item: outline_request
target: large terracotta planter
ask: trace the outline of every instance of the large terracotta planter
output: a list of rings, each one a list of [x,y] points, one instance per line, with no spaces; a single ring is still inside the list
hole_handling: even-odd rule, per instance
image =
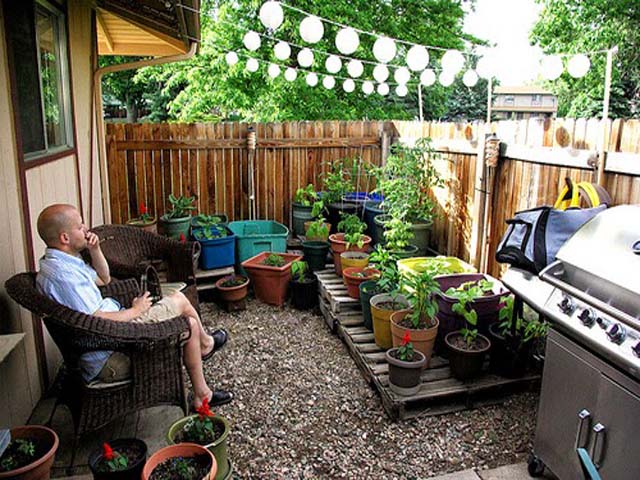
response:
[[[364,268],[368,266],[369,262],[369,254],[364,252],[354,251],[346,251],[340,254],[341,267],[343,271],[343,280],[345,285],[347,284],[344,278],[344,269],[352,267]]]
[[[395,296],[396,309],[391,309],[387,304],[393,301],[393,297],[388,294],[384,293],[373,296],[370,301],[373,327],[375,343],[382,349],[386,350],[393,347],[391,334],[390,319],[391,315],[395,311],[406,309],[409,307],[409,301],[402,295]]]
[[[344,233],[336,233],[329,236],[329,241],[331,245],[331,250],[333,254],[335,269],[338,276],[342,276],[341,253],[348,251],[366,252],[371,241],[371,237],[363,235],[363,243],[361,248],[356,245],[352,245],[347,250],[347,243],[344,239]]]
[[[281,306],[285,303],[287,295],[289,283],[291,279],[291,263],[302,259],[301,255],[282,253],[276,253],[285,259],[285,264],[280,267],[265,265],[263,263],[268,256],[275,252],[263,252],[242,262],[242,266],[248,274],[253,284],[255,294],[258,299],[264,302],[272,305]]]
[[[389,385],[392,391],[400,395],[405,396],[415,395],[420,390],[421,382],[420,376],[422,371],[426,365],[426,358],[419,350],[414,350],[414,361],[405,361],[394,357],[392,353],[397,352],[397,348],[393,348],[385,351],[385,357],[389,367]]]
[[[359,285],[366,281],[376,279],[380,277],[380,271],[371,267],[360,268],[362,267],[350,267],[343,270],[343,278],[347,287],[348,295],[353,298],[359,299]]]
[[[393,347],[398,347],[402,345],[403,338],[406,332],[410,333],[411,342],[416,350],[422,353],[425,357],[425,367],[428,367],[433,351],[438,330],[439,323],[436,316],[434,326],[426,329],[419,329],[407,328],[399,324],[407,315],[411,313],[411,310],[402,310],[391,313],[390,324]]]
[[[228,459],[227,448],[227,440],[230,430],[229,423],[225,418],[217,414],[212,419],[213,422],[223,426],[223,432],[221,436],[213,442],[201,446],[207,449],[214,455],[217,465],[217,471],[215,474],[215,480],[223,480],[231,477],[231,470],[230,463]],[[176,445],[176,438],[182,430],[185,424],[192,418],[198,417],[198,415],[192,415],[180,419],[172,424],[166,436],[167,444]]]
[[[157,233],[157,220],[154,218],[148,222],[144,222],[138,219],[135,219],[127,221],[127,225],[136,227],[149,232],[153,233]]]
[[[213,454],[206,447],[191,443],[181,443],[174,445],[170,445],[159,450],[150,457],[144,467],[142,474],[142,480],[149,480],[151,474],[158,465],[169,458],[182,457],[193,457],[197,455],[208,455],[211,460],[211,467],[209,474],[200,479],[192,479],[195,480],[214,480],[217,472],[217,463]]]
[[[112,449],[117,452],[122,452],[125,447],[131,451],[135,451],[138,455],[137,459],[131,460],[130,458],[126,469],[113,472],[108,471],[106,472],[99,471],[100,463],[103,459],[103,451],[101,447],[93,451],[89,456],[88,463],[94,480],[139,480],[144,466],[146,462],[148,448],[145,442],[136,438],[123,438],[108,442]]]
[[[11,439],[32,439],[45,445],[43,454],[33,462],[22,467],[9,471],[0,473],[0,479],[25,480],[48,480],[50,477],[50,471],[54,461],[55,454],[59,445],[59,440],[57,434],[51,429],[44,426],[34,425],[11,428]]]
[[[478,334],[476,341],[479,347],[474,350],[470,350],[456,346],[454,341],[463,335],[457,331],[446,334],[445,343],[448,349],[449,364],[452,375],[459,380],[466,380],[474,378],[481,372],[485,356],[491,345],[490,341],[485,335]]]

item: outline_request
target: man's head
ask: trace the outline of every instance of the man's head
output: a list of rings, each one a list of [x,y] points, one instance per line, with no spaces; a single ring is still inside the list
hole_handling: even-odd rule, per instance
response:
[[[71,205],[61,204],[56,204],[46,207],[40,214],[37,221],[37,228],[39,235],[48,247],[58,249],[68,253],[75,254],[86,248],[87,244],[86,238],[87,230],[77,209]]]

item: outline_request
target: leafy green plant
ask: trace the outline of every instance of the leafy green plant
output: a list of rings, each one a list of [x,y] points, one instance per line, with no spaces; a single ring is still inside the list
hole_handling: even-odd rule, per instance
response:
[[[0,472],[4,472],[16,469],[28,464],[35,460],[35,446],[32,441],[23,439],[15,439],[10,442],[0,460]]]
[[[298,282],[303,282],[308,275],[309,269],[307,262],[303,261],[296,261],[292,263],[291,268],[293,278]]]
[[[397,257],[384,247],[377,244],[369,258],[370,264],[375,265],[381,273],[380,279],[377,282],[377,286],[379,290],[393,294],[399,294],[399,287],[400,275],[397,266]]]
[[[409,241],[414,238],[414,234],[411,228],[411,224],[397,217],[392,217],[389,221],[385,223],[385,228],[384,235],[386,242],[386,248],[387,248],[393,251],[402,251],[409,245]]]
[[[243,276],[233,274],[235,275],[230,275],[226,277],[224,277],[224,281],[222,282],[222,286],[228,288],[239,286],[244,284],[247,282],[247,278]]]
[[[178,476],[181,480],[189,480],[195,478],[197,474],[195,466],[186,458],[178,458],[175,462],[174,467],[174,471]]]
[[[499,312],[499,330],[501,335],[505,337],[512,337],[519,340],[521,345],[538,338],[546,336],[548,330],[548,326],[547,322],[538,320],[537,318],[526,319],[517,315],[514,316],[514,296],[505,296],[501,298],[502,306]]]
[[[347,243],[346,247],[348,249],[355,245],[360,249],[364,243],[364,237],[363,233],[366,228],[366,223],[362,222],[356,215],[342,212],[341,215],[342,220],[338,224],[337,228],[339,232],[344,232],[344,239]]]
[[[451,287],[445,293],[446,295],[457,299],[457,303],[452,306],[452,310],[462,316],[466,322],[466,326],[461,329],[461,333],[467,345],[470,346],[474,343],[478,335],[477,326],[477,312],[468,305],[478,298],[483,296],[493,288],[493,283],[485,279],[478,281],[465,282],[456,288]]]
[[[356,191],[359,184],[369,185],[372,181],[374,176],[374,169],[367,164],[361,157],[348,157],[331,162],[327,162],[328,170],[322,174],[324,185],[325,194],[324,199],[327,203],[333,203],[340,202],[345,194],[351,193]]]
[[[304,188],[298,188],[294,196],[294,202],[298,203],[304,206],[310,206],[317,200],[318,196],[316,192],[313,184],[309,184]]]
[[[208,227],[217,225],[223,222],[222,221],[221,217],[213,215],[199,214],[194,218],[193,223],[195,226],[202,227]]]
[[[205,227],[199,228],[193,230],[193,235],[196,240],[209,240],[227,237],[228,235],[226,229],[221,226],[209,226]]]
[[[191,442],[203,445],[211,442],[215,440],[217,436],[213,419],[215,415],[211,410],[207,399],[205,398],[201,406],[195,409],[198,415],[191,417],[184,425],[182,433],[182,441]]]
[[[428,271],[424,271],[418,274],[402,277],[401,283],[409,287],[407,295],[412,310],[410,316],[411,321],[414,329],[422,328],[429,328],[435,326],[435,318],[438,311],[438,304],[436,300],[436,296],[441,290],[438,282],[434,279],[434,275]],[[420,326],[425,324],[425,327]]]
[[[276,267],[281,267],[285,265],[285,259],[280,255],[272,253],[273,254],[269,254],[263,261],[262,264],[265,265]]]
[[[108,471],[113,472],[120,471],[124,470],[128,468],[128,459],[125,455],[113,450],[108,443],[103,443],[102,447],[103,451],[102,458],[104,467]]]
[[[139,208],[139,217],[135,218],[131,220],[133,222],[145,224],[151,223],[154,219],[152,215],[148,213],[148,209],[144,203],[140,203]]]
[[[402,345],[397,349],[398,353],[398,358],[403,361],[413,361],[414,353],[414,348],[411,340],[409,331],[405,331],[405,333],[402,341]]]
[[[307,238],[327,238],[329,234],[329,228],[326,222],[326,219],[321,217],[311,222],[307,230],[306,235]]]
[[[320,219],[321,218],[324,222],[324,214],[326,211],[324,203],[322,200],[316,200],[313,204],[311,214],[312,218],[316,219]]]
[[[171,209],[165,214],[165,218],[169,219],[182,218],[186,217],[190,215],[190,211],[195,210],[195,206],[193,204],[195,200],[195,196],[187,197],[181,195],[176,197],[171,193],[168,198],[171,206]]]

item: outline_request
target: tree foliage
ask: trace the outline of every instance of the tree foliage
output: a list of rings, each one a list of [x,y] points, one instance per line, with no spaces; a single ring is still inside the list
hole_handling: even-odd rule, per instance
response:
[[[112,95],[126,107],[127,113],[127,121],[132,123],[137,121],[139,111],[145,104],[145,95],[150,90],[150,86],[145,81],[133,81],[136,74],[136,70],[125,70],[123,71],[106,74],[103,80],[103,93]],[[142,59],[138,57],[111,56],[101,56],[99,62],[100,67],[133,62]]]
[[[535,0],[544,7],[531,35],[531,39],[542,47],[546,53],[581,53],[610,48],[617,44],[619,50],[614,59],[610,107],[610,116],[615,117],[638,116],[640,104],[640,51],[637,47],[640,43],[640,11],[637,0]],[[600,52],[589,56],[593,65],[587,75],[580,79],[574,79],[565,72],[560,79],[549,83],[549,88],[558,95],[558,116],[583,117],[600,116],[602,109],[606,55]]]

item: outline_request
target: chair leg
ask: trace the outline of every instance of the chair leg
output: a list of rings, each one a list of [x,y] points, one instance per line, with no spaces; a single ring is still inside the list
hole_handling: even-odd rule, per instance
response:
[[[60,404],[59,397],[56,397],[54,405],[49,417],[46,423],[45,422],[45,426],[50,427],[51,427],[53,418],[55,413],[57,409]]]
[[[73,476],[75,473],[75,469],[74,464],[77,451],[79,444],[80,436],[76,428],[74,432],[74,438],[73,443],[70,463],[67,468],[66,471],[67,476]]]

